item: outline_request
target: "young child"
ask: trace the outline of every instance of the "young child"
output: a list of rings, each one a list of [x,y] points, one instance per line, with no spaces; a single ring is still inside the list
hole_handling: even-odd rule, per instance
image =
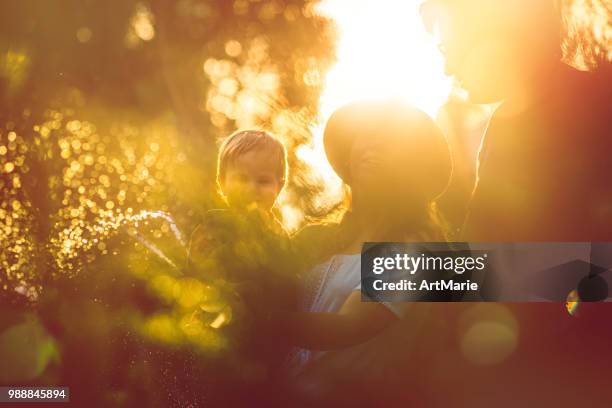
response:
[[[288,235],[274,215],[273,209],[277,199],[285,184],[287,173],[286,149],[281,141],[265,131],[253,130],[243,130],[230,135],[222,144],[218,153],[217,170],[217,186],[228,208],[211,210],[206,213],[202,223],[193,231],[189,249],[189,270],[203,278],[221,281],[228,284],[239,301],[233,313],[234,321],[227,329],[235,335],[242,344],[242,352],[256,357],[268,369],[284,356],[275,345],[274,334],[266,332],[261,320],[271,311],[294,310],[297,302],[295,278],[296,271],[290,253]]]
[[[220,189],[230,207],[242,208],[253,204],[273,219],[271,211],[279,194],[285,185],[287,170],[286,150],[281,141],[264,131],[247,130],[235,133],[228,137],[221,146],[218,156],[217,177],[217,182]]]
[[[227,222],[232,223],[230,219],[238,213],[244,215],[248,214],[250,219],[256,219],[278,235],[286,235],[285,231],[272,212],[277,198],[285,184],[287,169],[286,150],[282,142],[265,131],[255,130],[246,130],[236,132],[225,139],[220,148],[217,161],[217,188],[229,208],[224,210],[211,210],[205,216],[204,222],[193,231],[189,252],[190,261],[215,247],[215,242],[226,242],[227,235],[232,235],[234,228],[227,229]]]

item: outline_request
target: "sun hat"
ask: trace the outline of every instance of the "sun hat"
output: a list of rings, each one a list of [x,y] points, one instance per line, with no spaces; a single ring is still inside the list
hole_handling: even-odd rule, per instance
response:
[[[327,158],[333,169],[346,184],[351,185],[350,162],[351,149],[356,139],[363,137],[383,138],[390,143],[394,144],[393,148],[402,159],[389,165],[395,166],[408,187],[417,189],[429,199],[435,199],[445,191],[452,173],[452,160],[448,143],[442,131],[427,114],[412,106],[393,101],[383,102],[356,102],[341,107],[332,114],[326,124],[323,137],[324,146]]]

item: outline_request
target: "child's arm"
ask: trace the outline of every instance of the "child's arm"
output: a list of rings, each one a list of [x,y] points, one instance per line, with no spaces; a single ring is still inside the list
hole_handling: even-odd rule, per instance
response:
[[[273,323],[278,324],[278,328],[284,338],[293,345],[314,350],[328,350],[348,347],[365,341],[375,336],[397,320],[397,316],[382,304],[373,302],[361,302],[361,295],[360,291],[354,291],[345,302],[339,313],[289,312],[274,312],[271,318]]]
[[[187,262],[190,267],[193,267],[199,264],[203,258],[205,258],[207,253],[210,249],[210,245],[214,238],[208,229],[206,224],[199,224],[194,230],[191,235],[188,247],[187,256]]]
[[[212,251],[222,245],[224,241],[229,241],[228,236],[234,237],[238,234],[235,233],[236,226],[231,214],[228,210],[217,209],[207,211],[201,223],[192,232],[188,248],[188,263],[189,267],[196,267],[206,261],[210,255]]]

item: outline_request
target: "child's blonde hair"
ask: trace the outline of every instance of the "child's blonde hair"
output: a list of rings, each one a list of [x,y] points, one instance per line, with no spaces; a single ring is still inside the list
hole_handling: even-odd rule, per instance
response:
[[[275,160],[277,164],[276,174],[280,181],[283,187],[287,177],[287,153],[284,144],[277,138],[266,131],[258,130],[242,130],[234,133],[225,139],[221,145],[218,153],[217,164],[217,184],[220,189],[225,177],[228,165],[234,162],[237,158],[246,153],[255,150],[268,150],[274,156],[270,160]]]

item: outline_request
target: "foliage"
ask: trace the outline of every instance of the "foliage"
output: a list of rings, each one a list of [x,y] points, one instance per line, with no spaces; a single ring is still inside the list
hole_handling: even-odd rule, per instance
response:
[[[315,122],[322,76],[333,60],[333,28],[328,21],[314,13],[314,3],[305,1],[207,1],[203,0],[99,1],[63,0],[59,2],[1,2],[0,19],[5,34],[0,41],[0,283],[2,306],[1,341],[12,343],[17,332],[33,332],[41,340],[31,346],[32,359],[9,360],[1,382],[71,385],[75,402],[123,405],[180,406],[214,401],[232,384],[260,383],[265,374],[256,362],[249,363],[238,341],[241,324],[249,319],[228,279],[213,279],[212,263],[193,276],[186,269],[186,241],[206,210],[222,206],[214,184],[217,140],[239,127],[262,127],[276,133],[287,145],[293,173],[282,205],[292,208],[306,208],[317,196],[316,179],[299,173],[312,171],[294,155],[296,147],[311,142],[310,124]],[[237,237],[232,238],[246,248],[261,237]],[[294,228],[307,215],[295,211]]]

